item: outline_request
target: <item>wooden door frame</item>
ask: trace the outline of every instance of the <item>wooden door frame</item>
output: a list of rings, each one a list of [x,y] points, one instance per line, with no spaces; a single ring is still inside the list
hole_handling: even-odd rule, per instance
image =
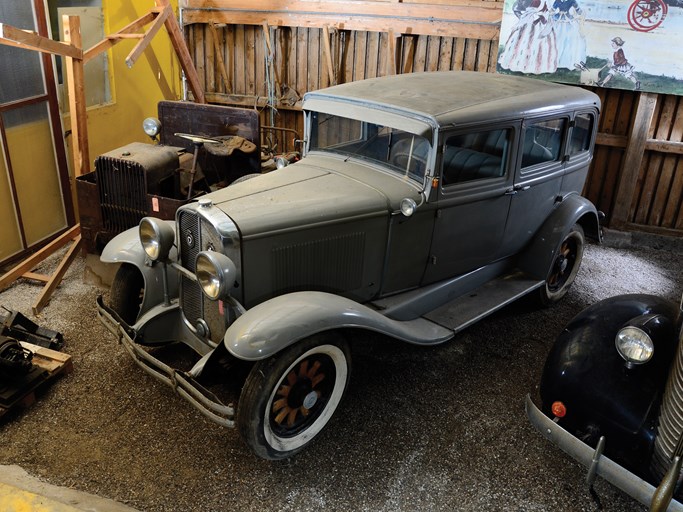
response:
[[[40,54],[45,89],[46,93],[6,103],[0,105],[0,114],[23,107],[43,103],[47,104],[48,116],[56,159],[55,161],[61,188],[66,223],[65,227],[47,238],[30,246],[27,241],[10,155],[9,145],[7,140],[3,121],[0,115],[0,138],[2,142],[2,150],[5,158],[11,193],[15,209],[21,240],[22,250],[18,253],[9,257],[5,262],[13,261],[46,244],[62,234],[76,223],[71,186],[58,101],[54,70],[54,64],[52,55],[45,53]],[[43,0],[32,0],[36,24],[36,30],[39,35],[49,37],[46,12]]]

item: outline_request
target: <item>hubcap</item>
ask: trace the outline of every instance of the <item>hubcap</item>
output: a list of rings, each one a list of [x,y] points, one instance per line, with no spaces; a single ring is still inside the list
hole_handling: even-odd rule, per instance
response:
[[[302,360],[288,372],[286,376],[279,384],[273,400],[269,417],[273,431],[282,437],[295,435],[305,429],[312,424],[324,408],[334,386],[335,374],[334,364],[327,355],[315,354],[310,357]]]
[[[548,277],[547,284],[549,290],[553,292],[559,290],[566,282],[569,277],[575,261],[577,252],[576,242],[573,238],[569,238],[562,243],[562,244],[553,266],[553,273]]]

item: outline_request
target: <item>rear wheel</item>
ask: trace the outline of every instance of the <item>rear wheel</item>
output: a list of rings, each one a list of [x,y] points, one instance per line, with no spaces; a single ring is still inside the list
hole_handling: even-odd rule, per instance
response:
[[[585,240],[583,228],[579,224],[575,224],[564,238],[557,250],[551,268],[544,284],[540,290],[540,297],[541,301],[544,305],[548,305],[558,301],[565,296],[574,281],[580,267],[584,250]]]
[[[123,320],[129,325],[133,325],[137,319],[141,307],[144,289],[144,279],[141,273],[135,266],[124,263],[119,268],[113,280],[110,291],[110,306],[119,316]]]
[[[250,448],[261,458],[275,460],[287,458],[305,448],[321,431],[331,418],[342,398],[348,383],[351,369],[351,361],[348,343],[338,333],[328,332],[312,336],[267,359],[256,363],[247,378],[239,401],[237,413],[237,426],[242,437]]]

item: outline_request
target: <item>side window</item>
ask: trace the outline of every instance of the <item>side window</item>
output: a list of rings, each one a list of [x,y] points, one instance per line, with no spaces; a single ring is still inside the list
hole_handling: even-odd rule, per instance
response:
[[[559,159],[565,127],[567,120],[566,118],[543,121],[528,125],[524,131],[524,138],[522,158],[522,168],[540,164],[542,163],[555,161]]]
[[[571,136],[569,142],[569,156],[574,155],[581,152],[589,150],[593,131],[594,116],[588,112],[576,115],[574,125],[571,132]]]
[[[505,164],[512,133],[512,129],[497,129],[485,131],[472,132],[451,136],[447,138],[444,146],[442,180],[444,186],[476,180],[501,177],[505,175]]]

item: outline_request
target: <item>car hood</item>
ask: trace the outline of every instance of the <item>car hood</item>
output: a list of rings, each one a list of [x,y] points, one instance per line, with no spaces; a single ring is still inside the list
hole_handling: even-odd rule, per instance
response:
[[[225,188],[209,195],[215,205],[227,213],[238,226],[243,238],[295,227],[311,226],[334,222],[338,220],[389,214],[403,197],[416,197],[420,194],[416,187],[381,171],[331,157],[310,156],[297,163],[286,167]],[[387,185],[386,190],[380,189],[380,185]]]

